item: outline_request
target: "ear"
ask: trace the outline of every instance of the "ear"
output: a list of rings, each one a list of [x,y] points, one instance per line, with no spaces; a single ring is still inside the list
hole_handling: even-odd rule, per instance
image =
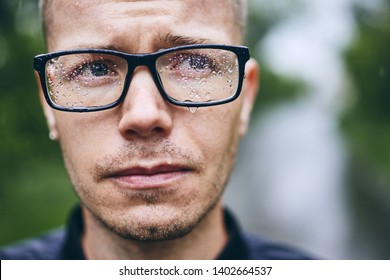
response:
[[[55,116],[53,110],[47,103],[45,99],[42,87],[40,80],[40,78],[37,72],[35,72],[35,75],[37,82],[39,90],[40,103],[41,103],[48,126],[49,132],[49,138],[52,140],[57,140],[59,139],[59,135],[57,127],[56,122]]]
[[[257,63],[254,59],[250,59],[246,64],[245,71],[245,78],[242,91],[243,98],[243,102],[240,116],[240,121],[239,134],[241,138],[246,134],[248,127],[250,119],[251,112],[256,98],[259,86],[259,67]]]

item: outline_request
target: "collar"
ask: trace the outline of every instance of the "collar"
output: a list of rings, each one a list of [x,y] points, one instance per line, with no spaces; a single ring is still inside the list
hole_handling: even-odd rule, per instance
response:
[[[81,238],[83,231],[83,220],[80,206],[77,206],[72,212],[69,219],[66,231],[65,241],[61,251],[61,259],[70,260],[84,260],[85,258],[81,245]],[[227,244],[217,259],[220,260],[227,260],[248,259],[249,255],[248,249],[238,225],[233,216],[229,211],[225,209],[224,212],[225,225],[228,231],[229,237]]]

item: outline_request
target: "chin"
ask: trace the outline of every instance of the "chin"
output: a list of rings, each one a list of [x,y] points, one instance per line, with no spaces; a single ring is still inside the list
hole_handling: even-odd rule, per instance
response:
[[[192,231],[199,223],[203,217],[195,217],[191,218],[184,216],[177,218],[162,218],[156,222],[156,215],[153,220],[146,217],[130,218],[124,218],[120,221],[112,222],[114,221],[106,222],[101,220],[104,226],[117,235],[124,239],[128,240],[150,242],[164,241],[177,239],[183,237]]]
[[[129,229],[125,229],[111,228],[111,231],[115,232],[119,236],[124,239],[129,240],[145,242],[158,242],[178,239],[183,237],[190,233],[196,225],[185,225],[185,226],[174,224],[170,224],[163,226],[158,226],[152,225],[141,227],[134,229],[133,228]]]
[[[158,205],[141,206],[137,209],[129,209],[125,212],[119,213],[112,212],[113,216],[102,218],[94,215],[104,227],[118,236],[124,239],[129,240],[147,242],[154,242],[172,240],[184,237],[191,232],[200,224],[211,211],[215,207],[216,203],[196,209],[190,207],[181,209],[164,206],[159,207]]]

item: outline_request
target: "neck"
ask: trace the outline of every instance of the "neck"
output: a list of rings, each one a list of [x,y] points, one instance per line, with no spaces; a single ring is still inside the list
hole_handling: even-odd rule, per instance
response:
[[[173,240],[152,242],[146,242],[130,240],[126,240],[112,232],[101,224],[89,211],[83,208],[84,228],[84,232],[82,238],[82,245],[84,253],[87,259],[132,259],[136,260],[161,259],[215,259],[219,255],[226,244],[228,236],[224,224],[223,213],[221,205],[217,204],[195,228],[188,234],[181,238]]]

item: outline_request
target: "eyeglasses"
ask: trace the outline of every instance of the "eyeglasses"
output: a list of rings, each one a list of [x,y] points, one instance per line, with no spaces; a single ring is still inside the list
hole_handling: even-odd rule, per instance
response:
[[[248,48],[240,46],[212,45],[205,45],[190,45],[171,48],[147,54],[131,54],[110,50],[91,49],[64,51],[38,55],[34,59],[34,68],[38,72],[44,95],[47,102],[52,108],[64,111],[78,112],[95,111],[103,110],[115,107],[123,101],[128,90],[134,70],[139,66],[147,66],[160,93],[165,100],[177,106],[194,107],[202,107],[223,104],[233,101],[239,96],[243,84],[245,64],[250,58]]]

